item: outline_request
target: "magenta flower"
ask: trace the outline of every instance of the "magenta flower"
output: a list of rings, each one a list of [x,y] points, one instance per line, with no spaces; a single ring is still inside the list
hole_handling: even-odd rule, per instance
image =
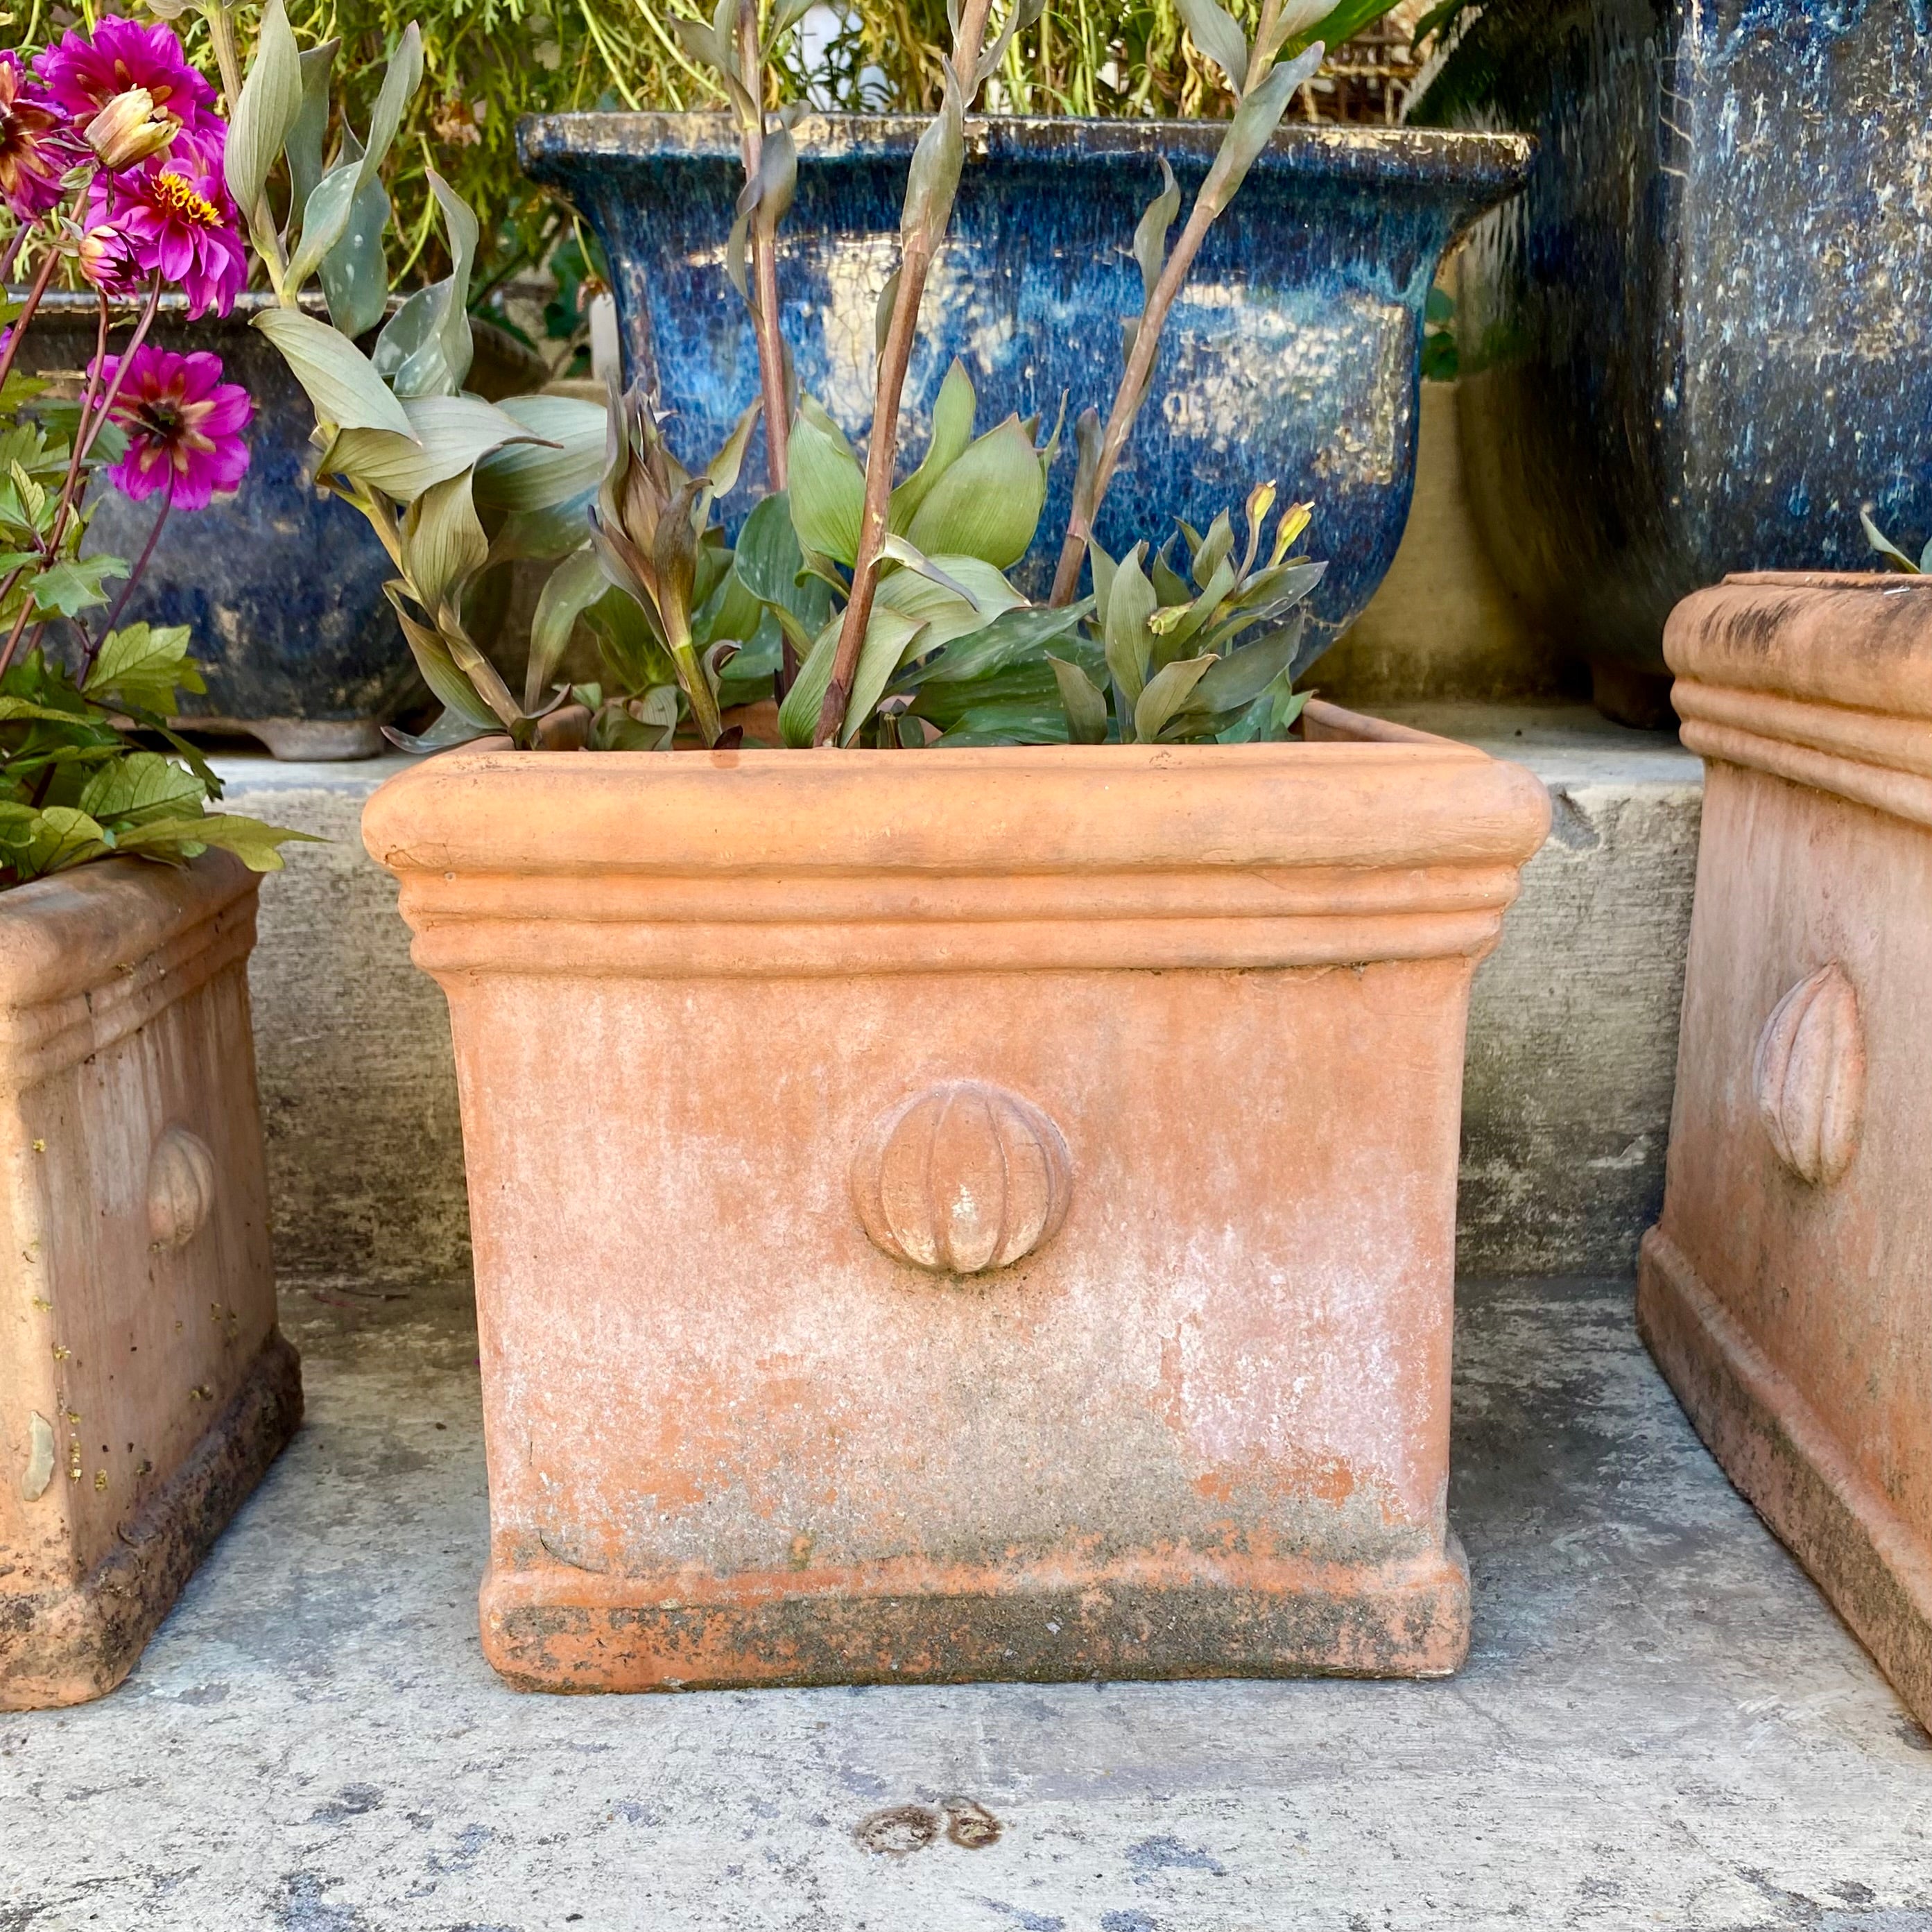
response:
[[[171,486],[172,507],[191,511],[205,507],[215,492],[232,492],[247,470],[250,457],[244,433],[254,415],[251,401],[242,386],[223,382],[220,357],[204,351],[182,356],[146,343],[136,350],[110,413],[128,434],[126,454],[107,472],[110,479],[127,496],[140,500]],[[111,387],[122,358],[110,356],[98,366],[104,383]]]
[[[88,152],[68,127],[66,117],[46,91],[27,72],[14,51],[0,50],[0,196],[15,217],[22,223],[36,220],[62,200],[61,181],[68,170],[87,157]]]
[[[76,261],[81,274],[91,286],[112,297],[130,298],[140,291],[146,278],[141,257],[127,236],[117,228],[104,224],[87,230],[76,248]]]
[[[246,284],[248,256],[223,174],[221,125],[217,122],[200,134],[178,136],[171,152],[118,176],[98,176],[88,202],[88,227],[112,226],[125,236],[145,274],[160,273],[166,282],[180,286],[188,296],[189,316],[196,318],[210,309],[226,316]]]
[[[35,61],[36,70],[56,101],[83,131],[93,116],[115,97],[133,89],[146,89],[158,108],[195,134],[220,124],[214,112],[215,92],[211,84],[188,63],[175,30],[160,20],[145,26],[134,20],[110,14],[100,18],[92,37],[70,29],[59,43],[47,46]]]

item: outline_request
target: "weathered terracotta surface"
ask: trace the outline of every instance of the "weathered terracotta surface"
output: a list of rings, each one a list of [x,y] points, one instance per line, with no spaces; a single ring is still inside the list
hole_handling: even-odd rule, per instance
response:
[[[860,1681],[1453,1670],[1468,1640],[1468,1573],[1445,1518],[1454,1217],[1466,994],[1548,818],[1537,781],[1480,753],[1313,706],[1313,745],[945,752],[443,755],[388,783],[365,810],[366,843],[399,877],[416,960],[448,993],[462,1093],[481,1327],[492,1528],[482,1624],[490,1660],[516,1684],[565,1690]]]
[[[1762,576],[1735,577],[1679,605],[1666,637],[1685,744],[1706,757],[1708,775],[1664,1213],[1644,1244],[1638,1310],[1646,1339],[1696,1424],[1738,1486],[1804,1562],[1922,1719],[1932,1724],[1932,584],[1896,577]]]
[[[302,1405],[296,1355],[278,1331],[245,970],[254,934],[256,877],[226,855],[209,854],[179,872],[128,860],[90,866],[0,894],[0,1709],[71,1703],[103,1694],[123,1678],[200,1558],[298,1424]]]

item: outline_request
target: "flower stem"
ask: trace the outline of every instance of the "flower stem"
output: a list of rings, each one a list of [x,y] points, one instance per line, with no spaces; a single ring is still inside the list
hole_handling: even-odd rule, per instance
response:
[[[0,386],[11,370],[26,334],[60,260],[59,250],[50,248],[26,298],[24,308],[12,325],[11,333],[4,350],[0,350]]]
[[[171,467],[164,486],[163,502],[142,549],[101,629],[99,641],[90,646],[84,655],[81,676],[82,682],[100,646],[118,622],[134,592],[151,562],[170,511],[176,477]]]

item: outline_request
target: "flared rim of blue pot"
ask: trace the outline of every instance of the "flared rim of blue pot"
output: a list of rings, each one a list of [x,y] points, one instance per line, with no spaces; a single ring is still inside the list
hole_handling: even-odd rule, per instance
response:
[[[1254,165],[1256,172],[1448,189],[1496,202],[1519,190],[1526,178],[1536,142],[1528,136],[1421,128],[1298,124],[1282,127]],[[516,129],[520,160],[532,177],[560,187],[567,171],[589,161],[739,160],[739,136],[733,117],[721,111],[571,113],[523,118]],[[968,159],[1112,166],[1124,160],[1165,156],[1181,174],[1205,171],[1226,129],[1223,122],[992,116],[970,117],[965,124]],[[793,129],[801,162],[908,159],[927,118],[916,116],[806,115]]]

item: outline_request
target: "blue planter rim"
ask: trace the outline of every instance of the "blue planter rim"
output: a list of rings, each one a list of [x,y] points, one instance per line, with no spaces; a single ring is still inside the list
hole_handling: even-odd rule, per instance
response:
[[[1400,180],[1467,195],[1478,211],[1517,191],[1526,181],[1536,142],[1527,136],[1428,129],[1298,124],[1282,127],[1253,166],[1255,173],[1388,183]],[[1227,124],[1222,122],[997,116],[970,118],[964,125],[968,161],[1026,160],[1110,166],[1123,160],[1164,155],[1181,171],[1205,171]],[[517,128],[518,152],[526,170],[538,180],[560,185],[556,166],[590,160],[646,161],[673,159],[736,160],[741,154],[735,122],[727,112],[581,112],[522,118]],[[914,116],[806,116],[793,130],[802,161],[908,158],[927,118]]]

